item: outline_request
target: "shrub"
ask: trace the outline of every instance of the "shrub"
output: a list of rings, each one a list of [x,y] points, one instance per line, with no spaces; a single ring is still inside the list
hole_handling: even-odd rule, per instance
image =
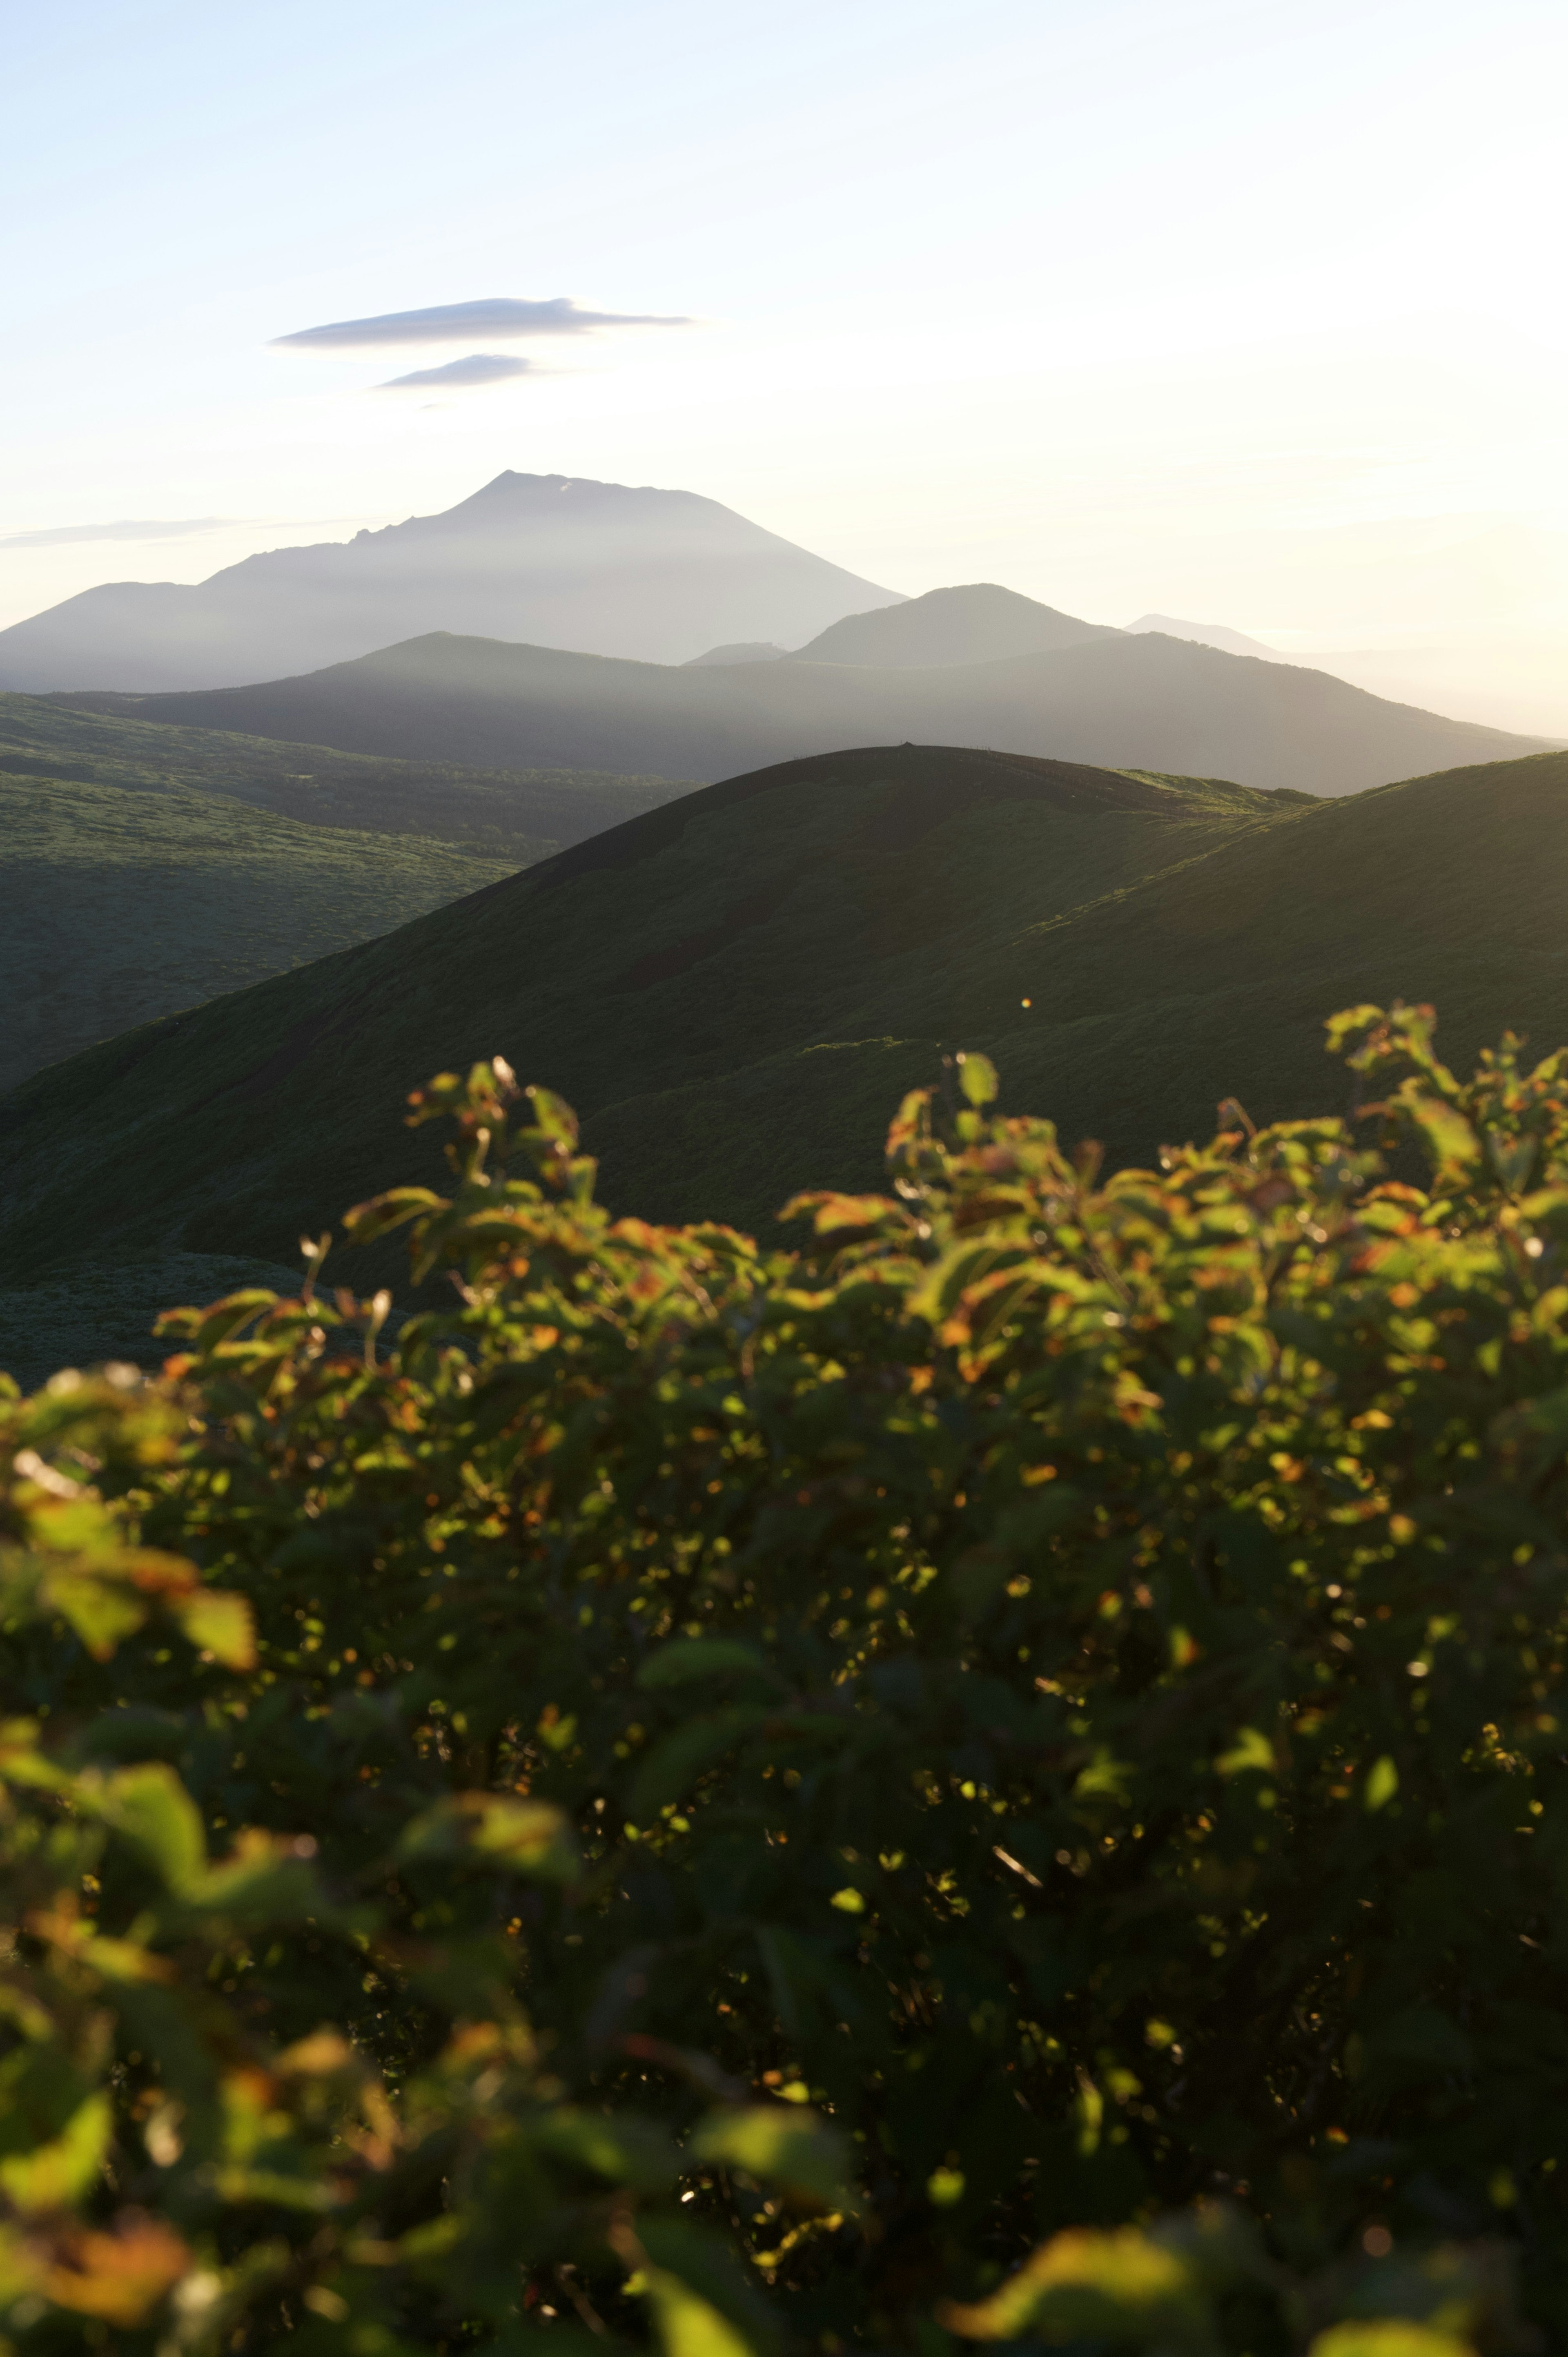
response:
[[[1042,1122],[993,1118],[991,1068],[971,1057],[894,1121],[886,1198],[802,1197],[793,1253],[713,1227],[659,1230],[600,1209],[568,1109],[495,1061],[420,1092],[413,1118],[455,1121],[453,1195],[401,1189],[350,1215],[353,1242],[409,1224],[416,1275],[449,1272],[455,1298],[387,1335],[389,1297],[317,1298],[323,1240],[298,1300],[251,1292],[166,1321],[187,1344],[158,1380],[61,1378],[11,1416],[10,1652],[31,1720],[9,1755],[19,1937],[9,1978],[13,2337],[69,2348],[73,2314],[170,2349],[507,2347],[524,2330],[640,2338],[650,2310],[674,2357],[765,2344],[944,2347],[950,2336],[1122,2347],[1418,2357],[1511,2342],[1509,2270],[1552,2332],[1565,2320],[1561,1887],[1568,1822],[1559,1701],[1568,1407],[1568,1065],[1504,1047],[1461,1083],[1433,1055],[1429,1009],[1337,1017],[1379,1145],[1427,1168],[1412,1185],[1340,1120],[1226,1129],[1105,1183]]]

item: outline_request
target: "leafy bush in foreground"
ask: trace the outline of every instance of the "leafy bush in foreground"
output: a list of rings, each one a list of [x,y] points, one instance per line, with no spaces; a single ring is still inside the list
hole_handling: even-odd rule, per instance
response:
[[[1038,1122],[991,1118],[984,1060],[960,1064],[963,1109],[910,1097],[889,1135],[890,1196],[801,1198],[793,1254],[720,1229],[658,1230],[601,1211],[566,1108],[495,1064],[431,1084],[413,1116],[456,1119],[452,1199],[401,1189],[351,1216],[355,1241],[410,1223],[416,1272],[451,1271],[455,1300],[383,1342],[389,1300],[316,1299],[321,1245],[299,1300],[250,1293],[171,1321],[188,1344],[158,1382],[67,1377],[8,1409],[6,1539],[9,1856],[0,2286],[16,2346],[382,2352],[660,2335],[671,2357],[995,2339],[1078,2347],[1421,2357],[1520,2345],[1509,2285],[1555,2336],[1568,2319],[1563,1653],[1568,1433],[1568,1058],[1524,1071],[1512,1040],[1462,1084],[1434,1058],[1427,1011],[1357,1009],[1329,1028],[1366,1084],[1380,1142],[1427,1157],[1425,1187],[1393,1180],[1346,1123],[1246,1124],[1103,1185]]]

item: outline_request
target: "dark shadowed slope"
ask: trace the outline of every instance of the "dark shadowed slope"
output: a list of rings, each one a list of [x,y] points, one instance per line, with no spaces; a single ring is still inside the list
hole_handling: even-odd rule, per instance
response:
[[[1099,1136],[1115,1159],[1147,1159],[1160,1141],[1208,1132],[1217,1098],[1234,1091],[1258,1120],[1319,1108],[1333,1074],[1323,1060],[1323,1015],[1359,999],[1436,999],[1449,1056],[1464,1060],[1511,1022],[1546,1049],[1568,1037],[1568,966],[1559,882],[1568,851],[1568,753],[1443,774],[1331,803],[1292,803],[1195,780],[1149,780],[941,748],[894,748],[802,761],[687,797],[379,941],[93,1049],[0,1100],[0,1285],[46,1286],[56,1314],[84,1267],[153,1296],[177,1253],[188,1297],[199,1254],[287,1265],[298,1240],[384,1182],[439,1171],[430,1137],[401,1127],[403,1093],[432,1072],[497,1050],[578,1103],[613,1203],[645,1216],[722,1216],[756,1224],[800,1183],[875,1184],[886,1118],[899,1091],[938,1076],[944,1048],[983,1047],[998,1059],[1007,1106],[1051,1114],[1068,1136]]]
[[[1050,652],[951,667],[882,670],[800,660],[678,669],[438,634],[305,676],[249,688],[140,699],[133,708],[145,717],[429,760],[514,768],[544,764],[713,778],[838,748],[903,740],[965,744],[1096,765],[1234,777],[1254,786],[1337,795],[1437,768],[1519,755],[1535,742],[1385,702],[1320,673],[1245,660],[1163,636],[1108,633]]]
[[[426,1155],[400,1125],[404,1093],[435,1069],[500,1049],[592,1113],[612,1106],[618,1184],[654,1207],[763,1212],[797,1168],[798,1148],[770,1096],[772,1059],[791,1070],[809,1043],[915,1036],[912,1047],[826,1051],[822,1092],[799,1144],[828,1171],[878,1138],[888,1092],[929,1063],[930,1045],[968,1006],[972,974],[997,972],[1021,931],[1277,818],[1282,805],[1232,786],[1182,785],[942,748],[891,748],[798,763],[693,794],[381,942],[119,1040],[24,1087],[0,1103],[0,1276],[14,1282],[79,1254],[174,1250],[292,1256],[299,1233]],[[660,1164],[661,1114],[640,1147],[628,1099],[741,1087],[683,1177]],[[665,1143],[682,1163],[690,1143],[690,1094]],[[759,1121],[742,1109],[754,1085]],[[843,1089],[860,1110],[846,1125]]]
[[[1442,774],[1337,802],[1291,805],[1221,785],[1144,780],[942,748],[903,748],[808,759],[691,796],[364,947],[95,1049],[0,1101],[0,1283],[61,1286],[84,1262],[127,1270],[174,1253],[290,1260],[297,1239],[387,1180],[440,1173],[428,1135],[400,1126],[403,1094],[434,1071],[499,1050],[578,1104],[613,1204],[647,1216],[761,1221],[801,1183],[875,1184],[886,1123],[901,1089],[936,1078],[944,1048],[983,1047],[1002,1068],[1006,1106],[1052,1114],[1069,1137],[1099,1136],[1115,1159],[1148,1159],[1161,1140],[1208,1133],[1219,1097],[1235,1092],[1257,1120],[1319,1109],[1336,1082],[1323,1058],[1323,1017],[1360,999],[1435,999],[1445,1051],[1461,1060],[1512,1023],[1545,1049],[1568,1038],[1568,963],[1559,884],[1568,849],[1568,754]]]
[[[0,633],[0,686],[27,690],[183,688],[266,678],[355,656],[435,629],[679,663],[719,641],[747,638],[796,644],[843,614],[895,600],[897,593],[882,589],[768,533],[716,502],[688,492],[507,472],[449,511],[359,534],[350,542],[278,550],[247,559],[197,586],[121,583],[96,587]]]
[[[138,699],[100,695],[77,703],[0,693],[0,777],[48,779],[154,792],[175,787],[217,793],[293,820],[381,833],[419,834],[472,845],[515,866],[525,865],[690,790],[687,780],[570,770],[489,770],[354,754],[319,746],[142,719]]]
[[[885,669],[942,667],[1006,660],[1011,657],[1051,651],[1091,639],[1119,635],[1108,627],[1086,622],[997,585],[981,584],[940,588],[896,607],[849,616],[834,623],[795,653],[791,660]]]

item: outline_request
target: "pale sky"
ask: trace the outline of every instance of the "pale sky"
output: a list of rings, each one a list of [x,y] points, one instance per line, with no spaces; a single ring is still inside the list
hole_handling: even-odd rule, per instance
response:
[[[1568,11],[1560,0],[805,0],[787,8],[734,0],[13,0],[5,28],[6,135],[0,150],[7,343],[0,383],[0,624],[102,579],[196,579],[251,551],[446,508],[507,467],[693,489],[894,589],[989,577],[1091,619],[1122,622],[1150,609],[1242,629],[1289,652],[1347,649],[1391,680],[1440,679],[1449,710],[1568,735],[1568,528],[1561,108],[1568,76]],[[564,296],[591,315],[691,323],[516,334],[537,313],[496,311],[497,333],[276,344],[328,324],[470,304],[542,305]]]

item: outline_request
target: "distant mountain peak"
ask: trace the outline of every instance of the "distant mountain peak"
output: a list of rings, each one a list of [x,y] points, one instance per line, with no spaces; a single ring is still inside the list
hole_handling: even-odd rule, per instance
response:
[[[451,508],[338,542],[266,551],[195,585],[105,584],[0,632],[0,685],[34,692],[98,690],[152,692],[246,683],[350,660],[436,631],[678,665],[721,643],[751,640],[793,645],[845,615],[898,602],[899,596],[799,547],[715,500],[690,491],[507,469]]]
[[[788,651],[772,642],[747,641],[721,644],[691,660],[684,667],[688,669],[731,667],[757,662],[770,662],[784,659]]]
[[[793,661],[887,669],[951,668],[1049,651],[1093,639],[1120,637],[1120,632],[1066,614],[993,582],[943,587],[892,607],[843,618],[796,651]]]
[[[1289,664],[1293,659],[1261,642],[1224,625],[1195,622],[1151,612],[1124,626],[1128,635],[1161,634],[1241,657]]]

